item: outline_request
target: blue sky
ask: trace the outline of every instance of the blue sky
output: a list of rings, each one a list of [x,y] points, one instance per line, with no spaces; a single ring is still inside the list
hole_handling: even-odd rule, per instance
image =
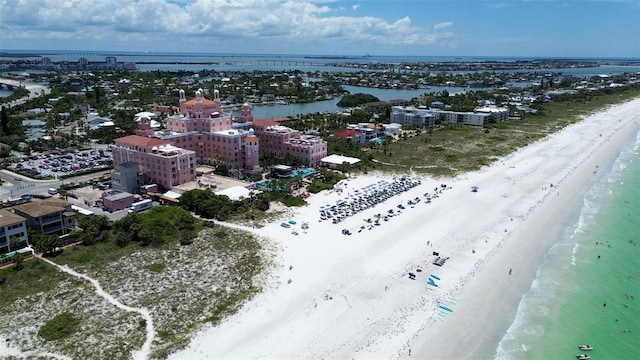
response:
[[[560,1],[548,0],[370,0],[352,1],[308,0],[60,0],[0,0],[0,49],[50,50],[179,52],[340,55],[493,56],[590,57],[627,57],[640,58],[640,0],[615,0],[601,1],[579,0]]]

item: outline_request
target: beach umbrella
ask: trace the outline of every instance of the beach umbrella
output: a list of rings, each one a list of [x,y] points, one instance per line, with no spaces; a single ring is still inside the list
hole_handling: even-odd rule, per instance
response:
[[[471,188],[473,192],[477,192],[479,188],[478,186],[472,186]]]

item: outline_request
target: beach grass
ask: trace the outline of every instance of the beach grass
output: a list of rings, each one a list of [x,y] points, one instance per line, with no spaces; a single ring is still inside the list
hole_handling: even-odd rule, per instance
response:
[[[135,243],[121,249],[112,243],[102,243],[87,247],[79,245],[65,250],[59,255],[50,259],[59,264],[64,264],[99,281],[104,290],[128,306],[148,308],[152,314],[157,335],[152,347],[152,357],[165,358],[170,352],[187,345],[190,335],[207,323],[215,323],[236,311],[262,289],[259,275],[269,265],[271,257],[258,239],[243,231],[217,226],[204,228],[191,245],[185,246],[175,242],[156,247],[152,246],[143,247]],[[142,345],[146,336],[144,319],[135,314],[120,310],[97,295],[89,283],[69,276],[37,259],[26,261],[22,271],[3,270],[0,274],[5,280],[1,287],[0,305],[6,310],[0,317],[0,333],[13,334],[16,319],[33,331],[28,342],[18,344],[24,348],[37,348],[43,351],[60,352],[75,358],[123,358]],[[38,336],[37,331],[57,314],[70,313],[82,320],[72,335],[58,338],[48,332],[46,338]],[[91,339],[96,350],[75,346],[81,339]]]
[[[627,90],[610,94],[602,94],[562,101],[545,103],[537,114],[530,114],[519,120],[513,120],[492,124],[485,128],[467,126],[439,125],[432,131],[428,131],[401,138],[390,145],[388,151],[372,151],[376,169],[385,172],[403,172],[412,171],[419,174],[426,174],[433,177],[444,177],[477,170],[525,146],[578,121],[583,117],[601,110],[613,104],[620,103],[640,96],[640,88],[629,87]]]

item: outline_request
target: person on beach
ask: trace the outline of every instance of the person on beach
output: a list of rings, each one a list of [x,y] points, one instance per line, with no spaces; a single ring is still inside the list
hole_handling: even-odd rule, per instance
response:
[[[511,275],[512,275],[512,270],[510,267],[508,274]]]

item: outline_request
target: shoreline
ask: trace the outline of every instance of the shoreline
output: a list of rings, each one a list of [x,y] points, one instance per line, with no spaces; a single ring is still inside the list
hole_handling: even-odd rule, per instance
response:
[[[557,188],[559,195],[552,196],[541,204],[513,234],[516,240],[501,249],[490,265],[468,284],[461,294],[461,298],[473,296],[473,301],[460,301],[462,315],[457,320],[424,335],[425,341],[421,348],[421,353],[428,354],[428,347],[434,345],[449,350],[443,353],[442,359],[461,359],[475,357],[490,358],[494,356],[499,342],[515,318],[521,297],[529,290],[532,282],[536,279],[538,270],[543,264],[549,251],[561,238],[567,227],[577,221],[582,207],[585,195],[600,174],[594,173],[603,164],[610,164],[616,159],[620,146],[631,138],[636,136],[640,117],[636,115],[635,119],[626,121],[601,143],[582,161],[571,168],[565,179]],[[501,263],[508,264],[515,264],[513,275],[498,277],[498,282],[508,277],[507,282],[498,286],[488,287],[483,285],[494,280],[494,274],[505,274],[504,267],[498,269]],[[492,308],[490,312],[478,311],[479,304]],[[459,347],[461,337],[469,342],[466,347]],[[449,336],[458,339],[440,342],[436,339],[444,339]],[[606,116],[609,111],[604,111],[593,116]],[[479,333],[483,333],[483,338],[473,337]],[[635,104],[639,104],[638,99],[634,99]],[[489,322],[493,326],[486,326]]]
[[[610,162],[625,139],[639,131],[640,116],[633,111],[640,107],[640,97],[623,104],[610,107],[522,149],[481,170],[445,180],[423,178],[421,185],[335,225],[327,222],[318,223],[318,209],[345,196],[336,192],[318,194],[310,197],[308,206],[297,210],[293,220],[309,222],[309,231],[296,236],[274,223],[255,232],[270,237],[282,248],[277,260],[280,268],[271,274],[265,289],[237,313],[216,326],[201,330],[187,347],[169,358],[403,358],[407,357],[453,359],[494,356],[499,341],[513,320],[521,297],[527,291],[546,255],[567,225],[573,221],[584,195],[596,177],[600,165]],[[423,201],[372,230],[358,231],[364,219],[419,196]],[[377,176],[363,175],[348,181],[344,192],[349,194],[379,180]],[[424,201],[423,194],[444,182],[451,188],[429,204]],[[451,258],[441,267],[432,265],[434,251]],[[438,288],[426,285],[430,274],[438,274]],[[406,275],[419,267],[424,270],[412,281]],[[445,305],[454,311],[440,314],[439,305]],[[350,237],[339,233],[344,227],[353,231]],[[469,190],[474,184],[481,188],[476,194]]]

